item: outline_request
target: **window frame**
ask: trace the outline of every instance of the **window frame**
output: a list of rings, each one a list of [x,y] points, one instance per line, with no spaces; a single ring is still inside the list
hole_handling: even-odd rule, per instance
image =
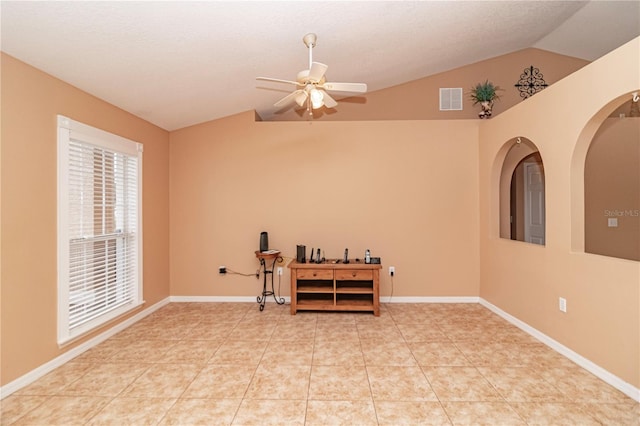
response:
[[[74,340],[143,304],[143,280],[142,271],[143,249],[142,226],[142,207],[143,145],[139,143],[76,121],[58,114],[57,119],[57,262],[58,269],[57,284],[57,341],[60,346]],[[74,327],[70,327],[70,241],[71,237],[70,198],[70,147],[73,139],[85,145],[124,154],[137,160],[136,191],[136,201],[134,265],[134,282],[132,291],[126,303],[115,308],[106,310],[96,317]]]

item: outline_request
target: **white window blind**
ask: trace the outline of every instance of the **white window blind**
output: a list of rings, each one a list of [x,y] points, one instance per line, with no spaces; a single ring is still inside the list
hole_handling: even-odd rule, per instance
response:
[[[142,145],[59,115],[58,120],[58,301],[58,343],[62,344],[142,304],[141,255],[141,189]]]

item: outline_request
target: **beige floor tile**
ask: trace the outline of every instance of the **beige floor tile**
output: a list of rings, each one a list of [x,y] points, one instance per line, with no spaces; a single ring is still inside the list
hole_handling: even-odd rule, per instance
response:
[[[443,402],[444,409],[455,426],[476,426],[480,425],[493,426],[497,425],[504,426],[526,425],[525,421],[521,418],[515,410],[506,402]]]
[[[285,425],[305,425],[306,400],[243,400],[231,425],[261,426],[266,425],[272,425],[276,426]]]
[[[205,363],[215,354],[222,342],[222,340],[184,340],[176,343],[172,348],[167,351],[159,362],[174,363],[194,363],[201,364]]]
[[[360,341],[338,341],[320,340],[315,342],[313,356],[313,365],[332,365],[355,366],[360,366],[364,365],[364,357],[362,351]]]
[[[337,426],[341,425],[348,426],[358,425],[359,426],[378,425],[374,406],[372,400],[354,401],[331,401],[309,400],[307,404],[306,421],[304,426]]]
[[[629,399],[627,401],[620,403],[590,403],[582,404],[583,411],[591,416],[604,425],[615,425],[636,426],[640,426],[640,404]]]
[[[495,389],[482,375],[475,367],[422,367],[423,370],[432,388],[440,401],[504,401]]]
[[[500,425],[519,424],[595,424],[640,426],[640,405],[550,348],[478,304],[382,304],[379,318],[369,313],[303,312],[290,316],[290,307],[269,303],[261,313],[256,303],[171,303],[24,388],[2,400],[1,423],[42,424],[172,424],[348,424],[474,424]]]
[[[348,324],[355,325],[356,323],[356,318],[358,315],[358,313],[346,312],[323,312],[322,314],[317,316],[317,325],[321,326],[329,324],[332,325],[344,325]]]
[[[359,342],[360,340],[357,327],[355,323],[356,322],[350,323],[339,324],[319,322],[316,328],[315,339],[317,341],[346,341]]]
[[[151,364],[133,364],[105,363],[95,366],[86,372],[86,374],[62,390],[59,394],[69,396],[116,396],[149,368]]]
[[[22,396],[13,394],[1,400],[0,417],[0,425],[8,425],[13,423],[21,417],[42,404],[50,397],[47,396]]]
[[[209,359],[208,363],[222,365],[226,364],[231,365],[241,365],[250,368],[255,368],[259,363],[269,342],[255,340],[251,341],[235,340],[228,340],[221,344],[213,356]]]
[[[548,382],[533,368],[507,367],[502,368],[486,367],[477,367],[480,372],[497,390],[508,402],[565,402],[569,399],[554,386]]]
[[[367,366],[367,371],[372,394],[375,401],[436,401],[437,397],[419,366],[412,367],[392,366]]]
[[[434,324],[402,324],[403,323],[397,325],[406,342],[430,342],[449,341],[445,334]]]
[[[177,398],[181,396],[187,387],[201,370],[203,366],[190,364],[155,364],[150,367],[121,393],[120,396],[127,397],[138,397]]]
[[[265,324],[256,324],[255,322],[243,323],[239,323],[230,333],[228,337],[233,340],[250,340],[269,341],[275,330],[275,322],[270,321]]]
[[[230,425],[240,405],[241,399],[179,399],[169,410],[159,424],[165,426],[173,425],[178,426],[193,426],[200,425],[204,426],[219,425]]]
[[[367,372],[364,366],[313,366],[311,370],[311,375],[308,398],[311,400],[349,400],[353,401],[364,400],[371,400],[372,396],[367,377]]]
[[[287,304],[286,307],[287,311],[281,315],[278,319],[278,325],[282,324],[297,323],[313,325],[315,327],[317,324],[318,313],[310,311],[300,311],[293,315],[290,314],[290,305]]]
[[[91,363],[108,361],[111,356],[123,349],[127,347],[131,342],[127,339],[119,339],[111,338],[86,351],[74,359],[74,362],[89,362]]]
[[[291,321],[279,321],[275,328],[274,332],[272,336],[272,340],[281,341],[300,341],[313,340],[315,337],[316,327],[316,323],[314,320],[307,323],[300,321],[295,322]]]
[[[188,398],[227,399],[234,399],[243,397],[254,373],[254,368],[244,368],[234,365],[224,365],[208,364],[202,369],[189,385],[181,397]]]
[[[376,339],[362,339],[361,344],[366,366],[388,366],[392,365],[401,366],[417,366],[417,363],[408,345],[403,341],[387,341]]]
[[[372,315],[371,312],[354,312],[355,324],[365,324],[373,326],[388,326],[396,324],[396,323],[390,313],[383,307],[381,307],[379,316]]]
[[[423,309],[419,308],[400,309],[396,308],[389,311],[392,318],[396,324],[419,324],[428,327],[436,327],[440,316],[427,314]]]
[[[180,340],[186,337],[190,330],[194,327],[192,326],[187,327],[179,322],[175,322],[170,324],[157,324],[147,330],[144,336],[144,340],[163,340],[167,341],[176,340]]]
[[[86,424],[91,426],[104,425],[122,426],[120,425],[154,425],[158,423],[176,400],[171,398],[135,398],[117,397],[107,405]]]
[[[236,324],[218,324],[210,326],[205,323],[202,323],[197,326],[189,330],[184,336],[184,340],[203,340],[220,341],[226,339],[230,334],[235,325]]]
[[[311,365],[314,349],[314,344],[313,340],[288,341],[282,341],[272,340],[268,345],[261,359],[260,363],[266,365]]]
[[[149,363],[157,362],[161,360],[166,352],[167,352],[178,342],[175,340],[140,340],[131,342],[128,346],[117,352],[109,358],[109,362],[140,363],[144,362]]]
[[[486,342],[460,341],[455,344],[465,355],[473,366],[489,366],[502,367],[506,366],[517,367],[522,367],[536,365],[535,361],[521,344],[509,342],[502,342],[492,341]]]
[[[468,360],[455,344],[450,342],[411,342],[407,345],[420,366],[468,366],[471,364]]]
[[[52,371],[24,388],[15,392],[15,395],[55,395],[64,388],[81,377],[95,365],[95,364],[74,362],[69,362]]]
[[[112,399],[107,397],[89,396],[72,397],[66,396],[53,396],[18,420],[14,425],[45,425],[50,426],[59,425],[63,426],[82,424],[86,422],[105,406]]]
[[[405,342],[403,335],[395,324],[379,326],[361,323],[357,325],[359,338],[362,340],[377,340],[383,342]]]
[[[515,410],[525,420],[528,425],[540,425],[559,426],[570,425],[581,426],[600,425],[600,422],[586,412],[579,404],[571,403],[541,402],[524,402],[520,403],[513,403],[511,404]]]
[[[256,370],[245,397],[249,399],[306,399],[308,394],[310,373],[311,367],[307,366],[289,365],[285,366],[281,365],[261,365]]]
[[[427,426],[452,425],[440,402],[420,401],[375,401],[375,406],[378,422],[380,426],[420,425]]]
[[[587,402],[620,403],[625,402],[628,398],[621,392],[602,381],[592,374],[577,366],[572,368],[558,368],[540,369],[540,375],[566,395],[568,399],[574,402]]]

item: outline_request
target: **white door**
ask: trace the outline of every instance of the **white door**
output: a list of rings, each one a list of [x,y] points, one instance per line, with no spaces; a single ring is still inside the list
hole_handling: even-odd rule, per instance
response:
[[[524,162],[524,197],[525,241],[531,243],[545,245],[545,198],[544,171],[541,163],[535,162]]]

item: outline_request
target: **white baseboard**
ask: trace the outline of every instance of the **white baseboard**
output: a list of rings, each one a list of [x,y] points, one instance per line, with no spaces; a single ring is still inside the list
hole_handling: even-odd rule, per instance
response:
[[[385,296],[380,298],[380,302],[385,303],[479,303],[479,297],[470,296],[452,297],[401,297],[395,296],[391,297]]]
[[[567,347],[515,317],[502,310],[484,299],[480,298],[479,303],[519,328],[585,369],[639,403],[640,401],[640,389],[639,389],[628,383]]]
[[[30,384],[57,368],[70,361],[77,356],[97,345],[149,315],[164,306],[170,302],[170,298],[166,298],[161,301],[141,311],[122,322],[53,359],[40,366],[0,388],[0,400]]]

